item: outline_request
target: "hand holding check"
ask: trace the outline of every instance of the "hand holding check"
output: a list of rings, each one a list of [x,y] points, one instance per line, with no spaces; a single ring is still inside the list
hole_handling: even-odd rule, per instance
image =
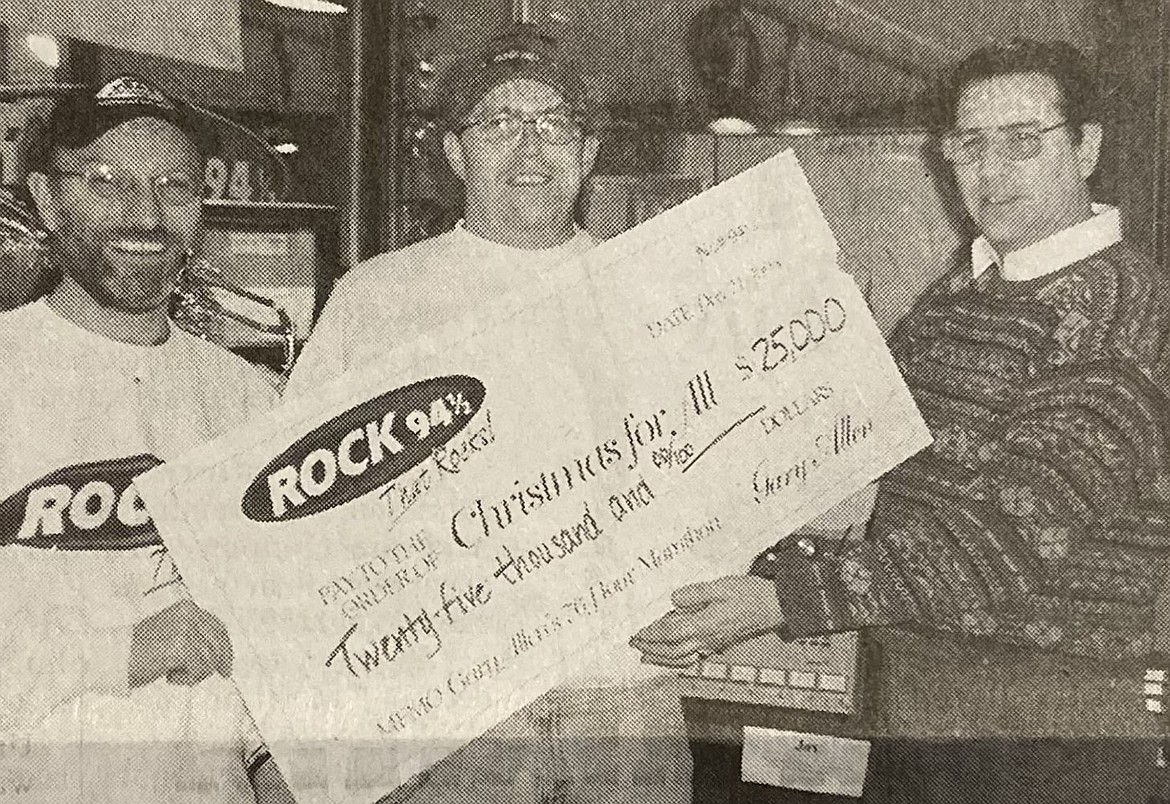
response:
[[[688,667],[736,643],[781,626],[783,620],[773,583],[763,578],[752,576],[728,576],[710,582],[691,584],[675,591],[670,598],[675,608],[650,625],[640,630],[630,641],[631,646],[643,654],[642,662],[669,667]]]
[[[233,656],[228,632],[221,621],[189,600],[180,600],[167,608],[142,620],[133,628],[129,666],[129,683],[132,688],[143,686],[163,676],[171,683],[191,686],[217,673],[225,677],[231,676]]]

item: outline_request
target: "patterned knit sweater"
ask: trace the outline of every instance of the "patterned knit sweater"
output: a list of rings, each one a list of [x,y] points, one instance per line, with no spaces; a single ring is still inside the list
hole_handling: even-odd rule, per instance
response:
[[[1170,554],[1170,283],[1149,260],[1121,242],[1055,273],[1027,282],[1005,282],[994,268],[974,280],[969,262],[947,273],[926,292],[892,338],[890,347],[936,441],[883,478],[867,538],[844,546],[815,538],[785,541],[762,573],[775,578],[788,632],[799,637],[877,625],[903,624],[1068,654],[1112,660],[1134,659],[1152,650],[1153,615]]]

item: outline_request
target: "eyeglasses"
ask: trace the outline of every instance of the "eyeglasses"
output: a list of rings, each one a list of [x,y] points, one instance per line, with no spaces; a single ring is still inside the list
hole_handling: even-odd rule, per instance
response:
[[[96,196],[108,200],[124,200],[139,190],[140,180],[127,171],[107,164],[89,164],[82,171],[56,170],[56,175],[80,178],[88,189]],[[172,173],[152,177],[150,182],[159,201],[171,207],[180,207],[190,205],[202,199],[202,186],[185,173]]]
[[[941,137],[941,148],[944,158],[950,163],[963,165],[981,161],[986,155],[990,143],[989,132],[997,132],[997,152],[1007,160],[1015,162],[1027,161],[1040,154],[1042,143],[1042,135],[1067,125],[1067,121],[1062,121],[1043,128],[1039,122],[1019,124],[987,129],[972,129],[949,131]]]
[[[492,117],[470,122],[456,131],[460,135],[471,129],[475,129],[487,139],[493,141],[505,141],[517,138],[526,126],[533,124],[538,135],[546,142],[552,144],[565,144],[580,138],[583,128],[577,120],[561,112],[546,112],[533,117],[527,117],[515,112],[503,112]]]

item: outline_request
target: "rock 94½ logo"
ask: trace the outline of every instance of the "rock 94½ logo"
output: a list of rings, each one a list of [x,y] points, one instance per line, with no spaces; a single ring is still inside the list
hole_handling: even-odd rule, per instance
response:
[[[243,514],[256,523],[287,521],[316,514],[352,501],[382,487],[416,467],[460,433],[482,407],[486,392],[483,384],[473,377],[457,375],[426,379],[386,392],[339,414],[296,441],[263,468],[246,490],[241,503]]]
[[[63,467],[53,471],[0,502],[0,545],[17,544],[24,546],[60,550],[127,550],[162,544],[158,532],[133,483],[133,478],[162,464],[156,456],[144,454]]]

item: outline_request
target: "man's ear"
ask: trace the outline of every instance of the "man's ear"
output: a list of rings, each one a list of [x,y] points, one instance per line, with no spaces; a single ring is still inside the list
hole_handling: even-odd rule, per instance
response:
[[[466,170],[462,143],[458,135],[453,132],[448,132],[444,135],[443,142],[444,151],[448,162],[453,170],[462,180],[466,181]]]
[[[37,212],[41,221],[49,231],[57,231],[59,224],[56,200],[51,180],[45,174],[38,172],[31,172],[27,179],[27,187],[35,202]]]
[[[1088,179],[1096,169],[1100,155],[1103,133],[1103,129],[1100,123],[1089,122],[1081,126],[1082,138],[1077,150],[1081,174],[1083,178]]]

